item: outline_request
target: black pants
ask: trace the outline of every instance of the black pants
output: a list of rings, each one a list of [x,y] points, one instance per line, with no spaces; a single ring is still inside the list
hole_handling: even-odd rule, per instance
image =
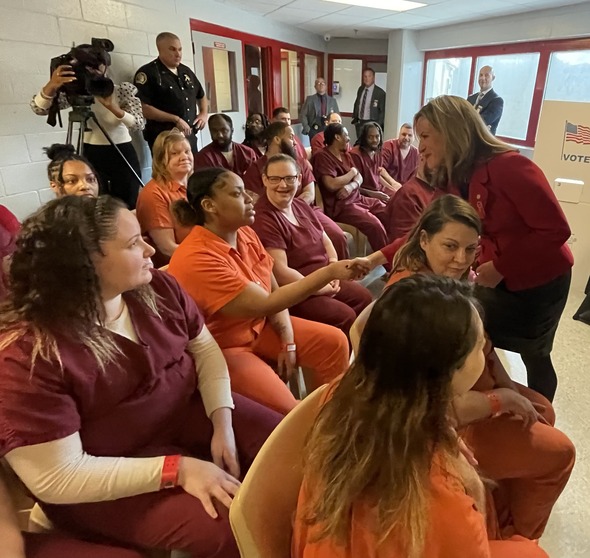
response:
[[[107,194],[120,199],[131,209],[135,208],[137,197],[139,192],[140,184],[127,165],[112,145],[94,145],[84,143],[84,154],[95,168],[99,176],[101,194]],[[116,145],[137,174],[141,177],[141,171],[138,156],[130,141]]]
[[[528,386],[552,401],[557,387],[557,378],[550,356],[556,331],[567,300],[571,278],[571,270],[542,286],[520,291],[509,291],[502,281],[496,288],[476,287],[475,293],[482,305],[485,313],[484,320],[486,330],[495,347],[519,353],[527,369]]]

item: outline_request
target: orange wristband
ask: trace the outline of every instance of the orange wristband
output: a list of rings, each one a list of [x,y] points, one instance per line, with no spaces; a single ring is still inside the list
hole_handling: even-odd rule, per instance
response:
[[[502,406],[501,401],[498,395],[492,391],[484,392],[487,398],[490,405],[491,411],[491,416],[495,416],[501,414],[502,410]]]
[[[171,456],[165,456],[164,463],[162,469],[161,478],[160,489],[166,489],[173,488],[177,485],[178,479],[179,466],[181,455],[173,455]]]

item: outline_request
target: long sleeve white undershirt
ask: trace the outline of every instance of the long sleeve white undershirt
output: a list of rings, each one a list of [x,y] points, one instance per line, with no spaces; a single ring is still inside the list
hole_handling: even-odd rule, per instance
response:
[[[148,458],[102,457],[92,456],[84,452],[79,432],[63,438],[44,443],[21,447],[8,452],[6,459],[12,468],[32,493],[43,502],[57,504],[70,504],[111,500],[159,490],[164,456]],[[222,352],[204,325],[199,335],[186,345],[194,359],[199,388],[208,417],[217,409],[223,407],[233,408],[228,370]],[[126,305],[121,316],[113,322],[106,324],[107,328],[136,342],[137,336]]]

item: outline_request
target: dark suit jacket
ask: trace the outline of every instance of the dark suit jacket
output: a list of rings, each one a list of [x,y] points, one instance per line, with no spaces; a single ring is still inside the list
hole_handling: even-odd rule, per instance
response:
[[[370,120],[377,122],[383,130],[384,124],[384,120],[386,96],[385,91],[376,85],[375,85],[371,99],[367,99],[368,103],[370,100]],[[352,123],[354,124],[363,118],[359,118],[359,112],[363,94],[364,94],[365,86],[361,85],[358,90],[353,110],[353,116]]]
[[[502,115],[504,103],[503,99],[491,88],[484,96],[478,106],[475,105],[479,94],[479,92],[470,95],[467,99],[480,114],[485,123],[490,129],[491,133],[495,135],[498,124]]]
[[[320,97],[316,94],[307,97],[300,111],[300,117],[302,125],[302,133],[311,137],[325,129],[324,116],[328,116],[332,113],[339,112],[337,101],[332,97],[326,94],[326,114],[321,115],[321,104]]]

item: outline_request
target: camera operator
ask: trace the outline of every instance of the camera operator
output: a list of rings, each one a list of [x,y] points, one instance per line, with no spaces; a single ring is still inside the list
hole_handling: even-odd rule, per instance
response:
[[[130,82],[124,82],[115,86],[111,94],[100,95],[94,92],[94,101],[90,107],[99,122],[138,175],[142,175],[137,154],[132,146],[130,132],[143,130],[144,122],[140,100],[136,97],[137,89]],[[100,193],[107,193],[124,201],[130,209],[134,209],[140,184],[127,165],[99,128],[90,119],[87,123],[89,131],[84,132],[84,154],[96,169],[105,191]],[[106,49],[91,45],[80,45],[63,57],[71,57],[71,64],[61,64],[52,72],[50,80],[31,101],[30,106],[36,115],[49,115],[52,105],[56,104],[59,111],[71,106],[71,98],[64,89],[72,88],[77,79],[74,65],[78,58],[85,61],[92,60],[85,67],[86,73],[99,79],[105,78],[107,69],[111,62],[110,56]]]
[[[179,37],[169,32],[162,32],[155,38],[158,51],[158,58],[139,68],[135,75],[134,82],[138,89],[138,95],[142,102],[144,115],[147,120],[144,136],[151,151],[158,134],[176,128],[188,139],[194,154],[198,151],[196,132],[204,128],[208,120],[208,100],[201,84],[192,70],[181,62],[182,56],[182,47]]]

